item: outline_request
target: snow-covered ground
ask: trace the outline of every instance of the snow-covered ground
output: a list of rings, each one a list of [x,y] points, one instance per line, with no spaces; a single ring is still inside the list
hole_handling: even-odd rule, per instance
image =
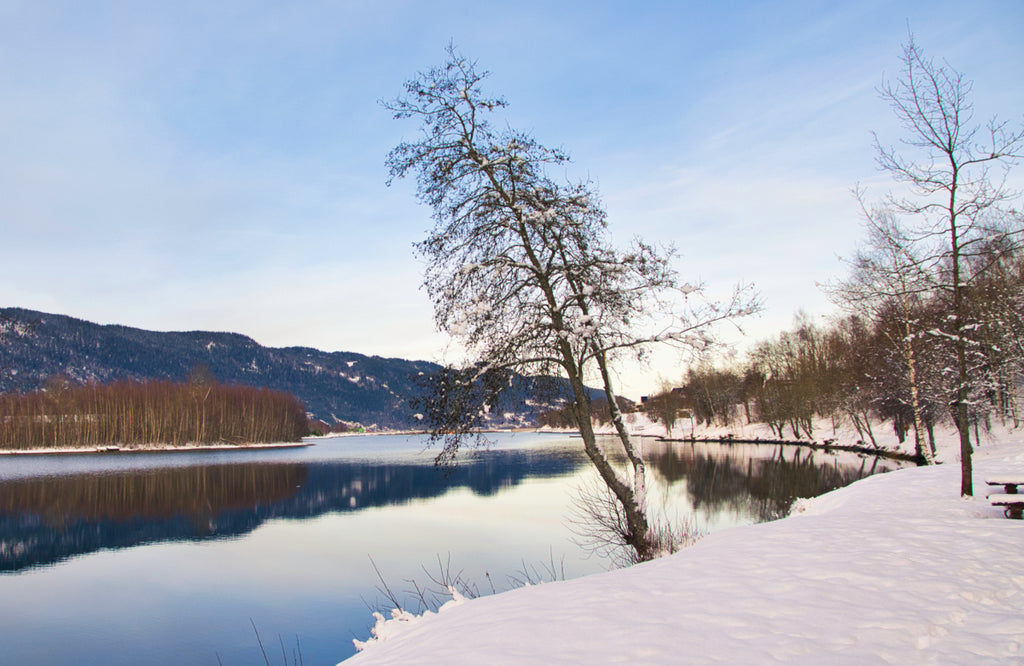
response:
[[[718,531],[681,553],[634,567],[568,581],[529,587],[475,600],[455,600],[436,613],[378,623],[376,639],[345,664],[675,664],[681,663],[916,664],[1024,664],[1024,521],[1009,520],[986,500],[986,477],[1024,472],[1024,434],[1016,430],[983,445],[975,454],[975,498],[959,497],[959,466],[951,449],[945,453],[946,465],[906,469],[869,478],[816,499],[799,501],[793,515],[777,522]]]

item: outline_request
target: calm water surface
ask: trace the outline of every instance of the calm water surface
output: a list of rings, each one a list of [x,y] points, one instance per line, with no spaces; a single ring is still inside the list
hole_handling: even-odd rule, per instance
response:
[[[16,664],[264,664],[252,625],[258,629],[273,664],[300,657],[306,665],[332,664],[354,653],[351,639],[369,637],[370,609],[385,605],[370,556],[398,595],[411,587],[403,581],[427,579],[422,567],[441,560],[485,591],[507,589],[526,572],[544,576],[552,562],[570,578],[607,569],[608,563],[581,550],[571,524],[576,490],[595,477],[578,440],[562,435],[498,434],[491,450],[467,460],[448,476],[434,468],[423,437],[389,436],[326,439],[309,448],[223,452],[0,457],[0,662]],[[691,521],[704,532],[784,516],[795,497],[810,497],[897,465],[888,461],[761,445],[671,444],[645,439],[651,501],[672,518]]]

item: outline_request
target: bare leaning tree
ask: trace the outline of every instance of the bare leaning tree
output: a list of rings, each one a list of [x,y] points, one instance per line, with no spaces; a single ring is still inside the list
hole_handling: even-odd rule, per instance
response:
[[[426,410],[434,438],[445,444],[437,459],[451,461],[460,447],[472,441],[499,386],[512,373],[563,377],[570,388],[567,400],[581,432],[584,450],[624,514],[623,541],[644,561],[657,555],[646,514],[644,460],[623,422],[613,382],[613,363],[625,354],[641,355],[653,343],[704,346],[710,341],[708,326],[752,311],[756,306],[748,288],[737,288],[728,303],[714,304],[704,300],[701,287],[682,283],[671,265],[674,254],[637,240],[624,252],[611,245],[604,212],[592,183],[555,181],[548,173],[570,161],[564,152],[541,145],[530,134],[491,125],[490,114],[506,106],[504,99],[486,96],[480,86],[487,75],[449,45],[446,62],[406,82],[404,96],[382,104],[399,118],[420,121],[420,138],[400,143],[387,157],[392,180],[415,174],[419,199],[433,209],[434,227],[416,249],[428,261],[424,285],[434,305],[437,326],[463,344],[468,360],[464,367],[449,369],[432,379]],[[591,422],[590,382],[596,382],[606,396],[621,449],[628,461],[627,474],[621,473],[598,444]]]
[[[996,260],[975,261],[996,247],[1002,257],[1021,249],[1022,232],[1019,215],[1007,207],[1017,195],[1006,186],[1006,172],[1024,153],[1024,130],[993,119],[984,126],[975,122],[971,98],[972,84],[960,72],[927,58],[911,38],[903,51],[901,76],[882,85],[881,95],[890,105],[906,131],[900,150],[883,144],[875,137],[879,166],[905,187],[900,194],[890,194],[881,205],[868,212],[868,220],[887,234],[884,245],[896,250],[896,263],[905,262],[906,276],[912,276],[913,288],[899,287],[899,298],[920,291],[920,277],[926,275],[936,293],[948,303],[947,326],[929,332],[950,342],[956,356],[951,365],[951,410],[959,432],[962,468],[961,495],[973,495],[972,450],[969,431],[972,382],[978,378],[970,357],[978,322],[971,321],[967,299],[973,284],[983,277]]]

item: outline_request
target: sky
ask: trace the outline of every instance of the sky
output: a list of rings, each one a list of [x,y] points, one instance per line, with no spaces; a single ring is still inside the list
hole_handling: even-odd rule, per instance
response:
[[[592,178],[601,192],[615,241],[624,244],[635,236],[677,247],[682,279],[704,282],[710,294],[726,295],[737,282],[754,283],[766,307],[761,315],[743,323],[745,345],[789,327],[798,309],[822,319],[835,310],[817,284],[843,276],[843,263],[863,236],[852,188],[859,183],[880,196],[890,186],[875,164],[872,131],[886,144],[897,144],[903,133],[876,88],[898,74],[900,50],[910,31],[927,54],[946,61],[974,81],[975,112],[1020,123],[1024,106],[1024,4],[1019,0],[955,2],[695,2],[318,0],[286,3],[251,0],[151,2],[0,0],[0,307],[20,307],[154,330],[211,330],[244,333],[262,344],[443,361],[448,340],[436,330],[413,244],[431,228],[430,210],[416,202],[413,182],[386,183],[385,154],[418,127],[392,118],[379,102],[399,96],[404,81],[442,61],[449,41],[491,73],[487,89],[509,100],[503,119],[547,145],[565,148],[575,160],[565,176]],[[678,358],[662,355],[650,366],[621,368],[622,393],[635,399],[683,376]]]

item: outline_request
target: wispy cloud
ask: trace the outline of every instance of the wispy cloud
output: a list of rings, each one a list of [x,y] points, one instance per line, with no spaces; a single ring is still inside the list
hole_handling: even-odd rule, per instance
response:
[[[975,79],[980,112],[1011,116],[1024,102],[1013,75],[1024,67],[1023,16],[1000,2],[975,2],[968,13],[954,2],[863,2],[836,8],[815,3],[622,3],[337,2],[0,3],[0,231],[4,252],[0,303],[65,312],[101,321],[163,328],[232,329],[273,345],[299,344],[372,353],[428,357],[441,348],[410,245],[430,226],[429,211],[416,205],[409,182],[385,188],[384,154],[414,127],[392,121],[376,102],[400,92],[402,80],[438,61],[449,38],[493,73],[492,85],[510,98],[509,122],[573,153],[578,161],[567,174],[599,181],[617,239],[637,234],[680,246],[684,273],[723,289],[740,279],[758,283],[771,309],[763,321],[787,324],[795,307],[828,307],[813,283],[840,270],[834,255],[847,252],[859,237],[857,210],[848,188],[876,178],[869,131],[898,139],[899,131],[873,89],[892,70],[909,22],[925,49],[954,63]]]

